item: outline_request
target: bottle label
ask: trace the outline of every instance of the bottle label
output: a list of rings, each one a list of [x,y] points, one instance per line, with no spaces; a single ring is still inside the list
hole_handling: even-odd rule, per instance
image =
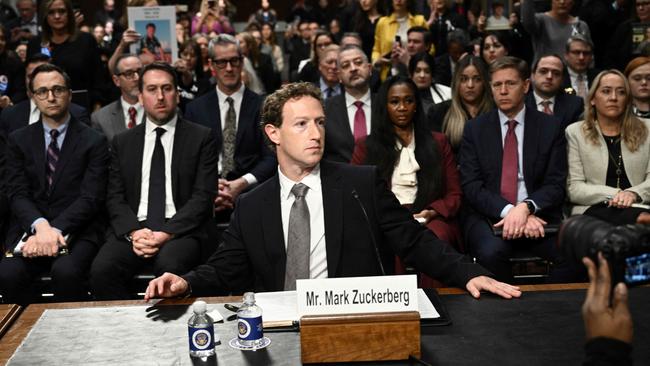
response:
[[[263,338],[263,329],[262,316],[247,318],[238,317],[238,336],[240,340],[249,340],[247,341],[258,340]]]
[[[188,327],[189,335],[189,345],[191,351],[201,351],[215,348],[214,347],[214,330],[213,325],[209,325],[211,326],[198,328],[192,327]]]

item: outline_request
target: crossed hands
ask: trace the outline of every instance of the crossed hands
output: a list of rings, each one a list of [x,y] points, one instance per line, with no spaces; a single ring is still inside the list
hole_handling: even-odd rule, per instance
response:
[[[221,211],[234,208],[234,203],[239,194],[248,186],[248,182],[243,178],[241,177],[231,181],[224,179],[218,179],[218,194],[214,202],[214,208],[215,212]]]
[[[153,231],[147,228],[131,231],[132,247],[135,254],[143,258],[150,258],[156,255],[164,243],[171,239],[173,235],[160,231]]]
[[[50,226],[47,221],[43,220],[35,225],[35,234],[29,237],[22,249],[23,257],[27,258],[44,257],[42,256],[52,257],[56,257],[60,249],[58,248],[68,246],[60,231]]]
[[[547,223],[547,222],[533,214],[529,214],[528,208],[525,203],[520,203],[509,211],[505,218],[504,218],[494,225],[495,228],[503,227],[503,231],[502,236],[504,240],[511,240],[518,239],[522,237],[529,238],[541,238],[545,236],[544,227]]]

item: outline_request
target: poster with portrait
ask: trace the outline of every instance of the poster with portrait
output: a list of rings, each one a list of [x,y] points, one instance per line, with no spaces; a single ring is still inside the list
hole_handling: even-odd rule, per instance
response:
[[[131,52],[138,55],[142,58],[148,58],[151,60],[143,60],[145,64],[148,61],[163,61],[172,64],[177,60],[178,56],[177,44],[175,32],[176,16],[176,6],[160,6],[158,7],[128,7],[127,12],[128,12],[129,28],[133,29],[142,36],[140,40],[131,45]]]

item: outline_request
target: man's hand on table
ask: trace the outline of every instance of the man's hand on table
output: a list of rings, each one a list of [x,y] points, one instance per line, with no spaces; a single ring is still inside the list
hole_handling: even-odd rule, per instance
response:
[[[180,296],[186,294],[189,289],[189,284],[181,277],[171,273],[167,272],[161,276],[150,281],[145,293],[144,300],[148,301],[151,299],[160,297],[164,298]]]
[[[466,283],[466,290],[475,298],[480,298],[480,291],[484,290],[495,294],[507,299],[513,298],[513,297],[517,298],[521,296],[521,290],[516,286],[501,282],[486,276],[476,276]]]

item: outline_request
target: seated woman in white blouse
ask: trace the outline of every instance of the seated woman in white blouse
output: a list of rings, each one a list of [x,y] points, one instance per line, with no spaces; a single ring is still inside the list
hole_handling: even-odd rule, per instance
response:
[[[566,129],[569,169],[567,184],[569,201],[573,205],[572,214],[586,213],[616,224],[634,223],[643,209],[633,208],[632,204],[650,201],[650,143],[648,138],[650,125],[633,114],[629,84],[623,74],[616,70],[608,70],[602,72],[595,78],[586,101],[585,120],[571,125]]]

